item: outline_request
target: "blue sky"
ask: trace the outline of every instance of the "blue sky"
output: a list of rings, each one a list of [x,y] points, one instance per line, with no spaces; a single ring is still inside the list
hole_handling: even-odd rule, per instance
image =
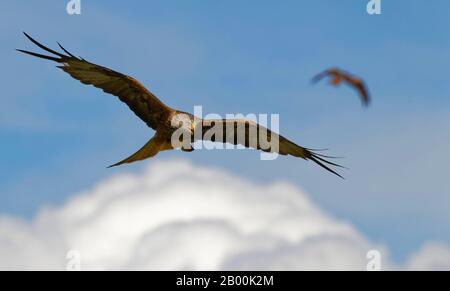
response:
[[[44,43],[55,47],[58,40],[71,51],[89,60],[134,76],[170,106],[192,112],[194,105],[202,105],[206,113],[280,113],[280,131],[303,146],[330,148],[331,153],[345,157],[341,162],[350,168],[344,171],[345,181],[336,178],[310,163],[283,157],[273,162],[262,162],[255,151],[201,151],[188,154],[176,151],[160,154],[159,160],[185,158],[198,164],[220,166],[258,183],[276,180],[287,180],[306,190],[314,201],[334,215],[350,221],[372,240],[389,246],[394,257],[400,260],[425,241],[436,240],[450,243],[450,156],[447,149],[450,139],[450,105],[449,90],[450,60],[449,1],[382,1],[382,16],[369,16],[365,9],[366,1],[343,0],[287,1],[179,1],[82,1],[82,16],[69,16],[65,11],[65,1],[43,1],[28,4],[4,0],[0,5],[0,49],[3,59],[0,117],[0,212],[30,218],[42,207],[61,203],[73,194],[93,186],[99,180],[118,172],[137,171],[151,161],[110,170],[105,167],[125,157],[144,144],[153,133],[122,104],[113,97],[79,83],[54,68],[53,64],[17,54],[14,48],[35,49],[20,33],[26,31]],[[364,77],[368,83],[374,99],[371,109],[364,110],[352,91],[346,88],[334,89],[324,85],[310,86],[310,78],[319,71],[335,64]]]

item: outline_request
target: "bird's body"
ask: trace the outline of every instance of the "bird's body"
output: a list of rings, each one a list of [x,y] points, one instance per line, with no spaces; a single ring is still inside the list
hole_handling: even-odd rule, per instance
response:
[[[357,90],[363,104],[367,107],[370,103],[370,98],[367,87],[363,81],[363,80],[337,68],[330,68],[319,74],[314,77],[312,81],[316,83],[326,77],[330,77],[329,83],[334,86],[339,86],[340,84],[345,83]]]
[[[284,155],[290,155],[313,161],[325,169],[339,176],[330,166],[340,166],[325,159],[327,157],[311,150],[300,146],[256,123],[245,119],[228,119],[206,120],[196,117],[189,113],[173,109],[166,105],[134,78],[74,56],[60,45],[59,46],[66,54],[59,53],[42,45],[25,33],[26,37],[40,48],[54,55],[50,56],[23,50],[18,51],[37,57],[57,62],[59,68],[84,84],[91,85],[101,89],[105,92],[116,96],[123,102],[144,122],[155,131],[155,135],[139,150],[129,157],[117,163],[112,166],[143,160],[154,156],[162,151],[180,148],[184,151],[193,151],[192,143],[198,140],[206,140],[225,143],[238,144],[267,152],[274,152]],[[280,143],[275,147],[267,147],[260,143],[259,137],[264,131],[269,139],[275,139]],[[208,134],[212,129],[219,127],[224,134]],[[178,133],[182,133],[184,138],[180,144],[173,137]],[[243,135],[239,134],[240,127],[246,129]],[[250,132],[257,132],[256,136],[251,135]]]

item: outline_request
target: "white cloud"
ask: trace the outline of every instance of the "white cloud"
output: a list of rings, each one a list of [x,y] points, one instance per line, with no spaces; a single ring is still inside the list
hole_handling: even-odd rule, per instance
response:
[[[366,270],[366,252],[374,248],[386,253],[382,248],[373,245],[349,224],[331,217],[313,205],[302,191],[287,183],[261,184],[247,181],[220,170],[194,166],[186,161],[173,161],[153,162],[142,174],[121,174],[100,183],[94,188],[76,196],[61,207],[43,209],[31,223],[11,217],[0,218],[0,269],[65,269],[67,252],[71,249],[81,251],[82,269],[147,269],[180,270],[261,269],[347,269]],[[406,268],[417,269],[450,269],[450,249],[445,246],[430,245],[411,258]],[[383,258],[383,267],[392,268],[388,258]]]
[[[406,267],[410,270],[450,270],[450,249],[447,245],[437,242],[429,242],[422,247],[418,252],[412,255],[409,259]]]

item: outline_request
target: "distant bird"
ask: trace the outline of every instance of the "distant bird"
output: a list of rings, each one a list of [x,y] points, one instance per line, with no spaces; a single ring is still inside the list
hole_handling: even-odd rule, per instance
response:
[[[346,82],[350,86],[357,90],[362,101],[363,105],[368,106],[370,103],[370,98],[367,87],[363,81],[363,80],[337,68],[331,68],[315,76],[312,80],[313,83],[317,83],[326,77],[330,77],[330,84],[334,86],[339,86],[342,82]]]
[[[27,38],[40,48],[54,55],[50,56],[23,50],[18,51],[37,57],[57,62],[62,65],[56,66],[84,84],[91,85],[101,89],[105,92],[116,96],[123,102],[142,120],[151,128],[156,131],[155,135],[139,150],[129,157],[109,167],[142,160],[155,156],[158,152],[180,148],[184,151],[193,151],[192,143],[198,140],[207,140],[215,142],[229,143],[257,149],[267,152],[276,152],[282,155],[290,155],[312,161],[329,171],[340,177],[338,173],[331,169],[330,166],[342,167],[325,159],[333,158],[316,153],[312,150],[300,146],[254,122],[244,119],[225,119],[211,120],[198,118],[188,113],[170,108],[161,101],[134,78],[76,57],[58,43],[59,47],[68,55],[57,52],[42,45],[25,33]],[[279,142],[278,149],[262,147],[257,137],[262,130],[266,130],[268,138],[278,138]],[[187,132],[189,138],[188,145],[172,145],[172,135],[179,130]],[[215,125],[222,126],[223,130],[223,137],[205,134]],[[245,127],[245,136],[240,138],[238,128]],[[230,133],[226,130],[230,128],[235,128]],[[258,133],[258,135],[250,134],[253,131]],[[194,133],[200,130],[200,136]]]

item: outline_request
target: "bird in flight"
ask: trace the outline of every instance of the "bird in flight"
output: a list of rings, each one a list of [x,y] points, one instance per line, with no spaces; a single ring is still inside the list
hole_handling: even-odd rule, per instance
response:
[[[368,106],[370,103],[370,98],[367,87],[363,81],[363,80],[337,68],[331,68],[317,75],[312,79],[313,83],[317,83],[326,77],[330,77],[330,84],[334,86],[339,86],[343,82],[347,83],[350,86],[357,90],[362,101],[363,105]]]
[[[342,167],[326,159],[331,157],[320,154],[315,150],[302,147],[260,125],[255,122],[245,119],[203,119],[182,111],[173,109],[166,105],[134,78],[105,67],[89,62],[82,58],[73,55],[58,43],[59,47],[65,54],[56,51],[44,46],[25,33],[24,34],[33,44],[53,55],[46,55],[24,50],[16,49],[20,52],[40,58],[53,61],[58,63],[58,67],[83,84],[92,85],[101,89],[105,92],[116,96],[123,102],[144,122],[155,131],[155,135],[140,149],[129,157],[109,167],[113,167],[142,160],[152,157],[163,151],[179,148],[184,151],[189,152],[194,150],[192,144],[198,140],[227,143],[238,145],[271,153],[277,153],[281,155],[289,155],[312,161],[328,171],[342,178],[331,166]],[[263,145],[258,137],[262,132],[266,132],[268,140],[278,140],[277,146],[267,147]],[[173,134],[180,131],[188,135],[189,139],[181,144],[173,142]],[[223,134],[207,134],[215,126],[222,129]],[[242,137],[239,128],[246,128]]]

